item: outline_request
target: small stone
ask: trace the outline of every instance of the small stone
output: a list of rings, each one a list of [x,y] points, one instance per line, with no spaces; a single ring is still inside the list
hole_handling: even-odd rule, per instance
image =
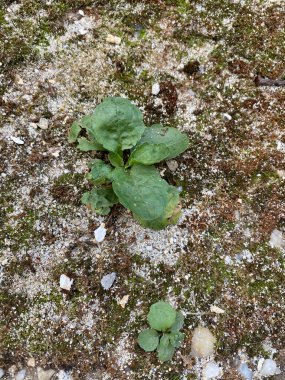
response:
[[[101,283],[102,287],[106,290],[109,290],[112,286],[116,278],[116,273],[114,272],[111,273],[106,275],[101,279]]]
[[[214,345],[216,341],[216,339],[208,328],[200,326],[198,326],[198,327],[194,329],[193,338],[192,336],[191,354],[196,357],[198,358],[202,358],[207,357],[213,354],[214,350]]]
[[[269,245],[273,248],[281,248],[281,249],[285,247],[285,240],[282,232],[276,229],[272,231],[270,238]]]
[[[42,369],[44,368],[38,367],[37,368],[37,372],[38,380],[50,380],[55,373],[55,371],[51,369],[47,370]]]
[[[272,376],[278,373],[279,371],[277,367],[277,365],[275,361],[271,359],[267,359],[265,360],[264,361],[262,367],[260,371],[260,375],[267,377]]]
[[[94,233],[95,239],[97,243],[101,243],[105,238],[107,230],[106,230],[104,226],[105,226],[105,224],[101,224],[98,228],[94,230]]]
[[[119,45],[121,42],[121,38],[117,36],[114,36],[110,34],[108,34],[106,38],[106,42],[113,44]]]
[[[178,168],[178,162],[174,160],[170,160],[166,162],[167,165],[170,170],[170,171],[175,172]]]
[[[285,179],[285,170],[280,169],[282,170],[277,170],[277,174],[283,179]]]
[[[48,119],[44,118],[40,118],[40,119],[38,123],[39,128],[44,130],[48,129],[49,123]]]
[[[159,83],[154,83],[152,86],[152,94],[154,95],[158,95],[158,94],[160,91],[160,87]]]
[[[69,278],[69,277],[64,274],[63,273],[60,277],[60,287],[63,289],[70,291],[72,285],[74,280]]]
[[[20,145],[24,144],[24,141],[17,137],[11,136],[10,135],[10,139],[17,144]]]
[[[224,314],[225,312],[226,311],[214,305],[211,305],[210,307],[210,311],[215,313],[218,314]]]
[[[15,374],[15,380],[24,380],[24,379],[26,376],[26,371],[27,370],[23,369],[21,370]]]
[[[126,295],[122,297],[122,299],[117,302],[119,306],[120,305],[122,308],[126,308],[125,307],[128,301],[129,297],[129,295]]]
[[[79,15],[84,16],[84,11],[82,10],[80,10],[78,11]]]
[[[59,380],[71,380],[73,379],[71,375],[67,372],[63,370],[60,370],[57,375],[58,379]]]
[[[221,370],[218,364],[217,363],[212,361],[213,362],[208,362],[205,366],[202,373],[205,380],[212,379],[220,375],[221,371]]]
[[[253,371],[248,367],[246,363],[241,363],[239,367],[238,366],[238,371],[245,380],[252,380],[253,376]]]
[[[0,370],[0,379],[4,376],[5,372],[1,367]]]
[[[28,359],[27,364],[29,367],[35,367],[36,366],[36,362],[34,358],[32,357]]]

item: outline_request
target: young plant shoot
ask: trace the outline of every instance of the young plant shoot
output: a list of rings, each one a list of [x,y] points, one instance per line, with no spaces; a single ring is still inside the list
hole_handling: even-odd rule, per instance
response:
[[[83,194],[82,202],[98,214],[105,215],[109,213],[112,206],[118,202],[130,210],[141,225],[155,229],[160,229],[177,222],[180,214],[178,190],[161,178],[159,173],[154,166],[158,162],[176,157],[188,148],[189,142],[187,136],[176,129],[171,127],[164,127],[159,124],[146,127],[143,121],[143,116],[140,110],[127,99],[118,97],[109,97],[97,106],[93,114],[86,116],[72,124],[68,138],[69,143],[78,142],[78,148],[82,151],[107,151],[109,163],[99,159],[95,159],[89,163],[90,172],[87,177],[95,185],[92,190]],[[87,137],[80,136],[84,129]]]
[[[184,321],[184,315],[179,311],[175,311],[169,303],[160,301],[151,306],[147,319],[151,328],[141,331],[138,337],[138,345],[147,352],[149,352],[157,350],[158,357],[160,361],[164,362],[172,359],[176,348],[180,347],[185,335],[179,331],[183,327]]]

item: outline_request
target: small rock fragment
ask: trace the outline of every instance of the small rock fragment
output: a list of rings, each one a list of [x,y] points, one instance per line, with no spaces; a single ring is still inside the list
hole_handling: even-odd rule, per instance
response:
[[[73,379],[71,375],[72,374],[70,374],[67,372],[63,370],[60,370],[57,375],[58,379],[59,380],[71,380]]]
[[[111,273],[106,275],[101,279],[101,284],[104,289],[107,290],[111,288],[116,278],[116,273],[114,272]]]
[[[219,366],[216,362],[212,361],[213,362],[208,362],[205,366],[202,373],[205,380],[212,379],[220,375],[221,371],[220,367]]]
[[[122,297],[122,299],[117,302],[119,306],[120,305],[122,308],[126,308],[125,307],[128,301],[129,297],[129,295],[126,295]]]
[[[154,95],[158,95],[158,94],[160,91],[160,87],[159,83],[154,83],[152,86],[152,94]]]
[[[44,118],[40,118],[40,119],[38,123],[39,128],[44,130],[48,129],[49,122],[48,119]]]
[[[29,367],[35,367],[36,363],[35,359],[32,357],[28,359],[27,364]]]
[[[95,228],[94,234],[96,242],[101,243],[105,238],[107,230],[105,228],[105,224],[101,224],[96,230]]]
[[[281,249],[285,247],[285,239],[284,239],[282,231],[280,231],[276,229],[274,229],[271,234],[269,244],[272,248],[281,248]]]
[[[214,345],[216,341],[216,339],[208,328],[200,326],[198,326],[198,327],[194,329],[193,338],[192,336],[191,354],[196,357],[199,358],[207,357],[211,355],[214,351]]]
[[[267,377],[272,376],[278,373],[279,371],[279,370],[275,361],[271,359],[268,359],[264,360],[262,367],[260,371],[260,375]]]
[[[11,136],[10,135],[10,139],[17,144],[21,145],[24,144],[24,141],[17,137]]]
[[[71,279],[67,276],[64,274],[63,273],[60,277],[60,287],[63,289],[70,291],[71,287],[73,283],[73,279]]]
[[[15,374],[15,380],[24,380],[24,379],[26,376],[26,371],[27,370],[23,369],[21,370]]]
[[[51,369],[47,370],[42,369],[44,368],[38,367],[37,368],[37,372],[38,380],[50,380],[55,373],[55,371]]]
[[[248,380],[252,380],[253,376],[253,371],[248,367],[246,363],[241,363],[239,367],[238,366],[238,371],[244,379]]]
[[[170,171],[175,172],[178,168],[178,162],[175,160],[170,160],[166,162],[167,165],[170,170]]]
[[[282,170],[277,170],[277,174],[283,179],[285,179],[285,170],[280,169]]]
[[[84,11],[82,10],[80,10],[78,11],[79,15],[84,16]]]
[[[211,305],[210,307],[210,311],[215,313],[218,314],[224,314],[225,312],[226,311],[214,305]]]
[[[121,43],[121,39],[120,37],[109,34],[108,34],[106,38],[106,42],[113,44],[119,45]]]
[[[4,376],[5,372],[1,367],[0,370],[0,379]]]

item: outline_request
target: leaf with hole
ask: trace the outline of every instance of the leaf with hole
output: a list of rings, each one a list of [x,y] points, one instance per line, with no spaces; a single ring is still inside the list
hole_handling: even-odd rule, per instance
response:
[[[81,199],[82,203],[86,205],[92,210],[101,215],[106,215],[110,212],[110,208],[115,204],[119,201],[118,200],[112,189],[113,188],[93,188],[91,191],[84,193]]]

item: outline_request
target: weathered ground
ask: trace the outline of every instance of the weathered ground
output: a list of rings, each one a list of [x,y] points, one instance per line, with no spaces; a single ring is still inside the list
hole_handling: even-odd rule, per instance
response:
[[[269,244],[272,230],[285,231],[284,173],[285,133],[284,88],[256,87],[254,79],[257,74],[275,79],[285,75],[285,7],[283,1],[241,0],[155,0],[151,1],[87,0],[2,0],[0,7],[0,108],[1,157],[0,252],[0,366],[11,374],[27,366],[27,359],[34,357],[38,366],[63,370],[74,378],[111,379],[200,379],[202,364],[189,356],[192,329],[199,324],[207,325],[217,338],[215,358],[223,368],[222,380],[239,379],[235,367],[239,360],[244,360],[256,371],[259,357],[272,357],[271,341],[279,367],[284,365],[285,333],[284,311],[284,240],[276,248]],[[166,163],[159,166],[166,180],[183,188],[182,197],[183,215],[177,225],[158,232],[141,228],[124,208],[116,207],[106,219],[90,213],[80,202],[81,193],[89,186],[84,177],[88,162],[95,154],[81,153],[67,143],[67,131],[73,120],[91,111],[107,95],[126,96],[140,106],[148,123],[161,122],[187,132],[191,141],[191,148],[177,159],[178,171],[171,172]],[[155,355],[143,352],[136,344],[137,333],[146,326],[146,315],[151,304],[160,299],[168,300],[186,315],[185,342],[171,363],[160,364]],[[105,221],[108,231],[105,241],[99,246],[95,243],[93,230]],[[103,291],[100,279],[109,272],[117,272],[116,282],[109,291]],[[73,291],[64,293],[59,287],[60,274],[69,275],[74,281]],[[105,42],[108,33],[122,37],[120,46]],[[42,117],[48,120],[48,129],[42,131],[37,124]],[[209,311],[213,303],[226,311],[219,315]],[[158,81],[161,91],[156,97],[151,94],[151,87]],[[118,303],[126,294],[130,296],[125,308]],[[21,138],[25,144],[19,145],[11,140],[11,136]],[[284,379],[284,372],[275,379]]]

